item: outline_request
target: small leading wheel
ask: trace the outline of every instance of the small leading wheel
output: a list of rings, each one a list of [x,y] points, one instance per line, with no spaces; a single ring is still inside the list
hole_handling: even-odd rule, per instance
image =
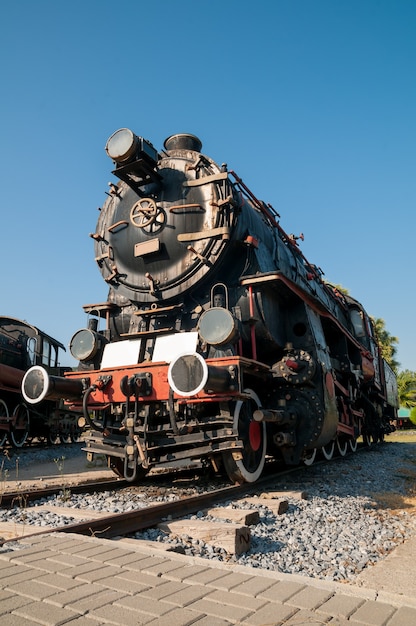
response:
[[[0,422],[7,425],[9,424],[9,414],[8,409],[6,403],[2,400],[0,398]],[[0,430],[0,447],[1,447],[5,444],[7,437],[7,430]]]
[[[314,463],[316,456],[316,447],[315,449],[306,451],[303,461],[306,466],[310,466]]]
[[[343,457],[346,455],[348,446],[348,442],[347,440],[343,438],[337,437],[336,441],[338,452],[341,457]]]
[[[10,443],[13,447],[22,448],[28,438],[30,426],[29,411],[25,404],[21,403],[14,410],[9,434],[8,434]]]
[[[330,442],[324,446],[322,446],[321,450],[324,457],[328,461],[332,459],[334,453],[335,447],[335,441]]]
[[[261,407],[261,403],[256,393],[250,389],[246,389],[245,392],[249,397],[248,399],[237,401],[234,412],[234,422],[233,427],[243,445],[241,453],[241,458],[234,458],[232,451],[223,452],[223,459],[224,467],[231,481],[239,483],[252,483],[259,479],[264,467],[266,454],[266,426],[264,422],[258,422],[253,419],[253,415],[254,411]]]

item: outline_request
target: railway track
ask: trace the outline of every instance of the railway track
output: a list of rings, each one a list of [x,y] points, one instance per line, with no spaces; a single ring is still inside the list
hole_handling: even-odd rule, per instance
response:
[[[230,550],[237,552],[249,547],[249,532],[246,527],[248,520],[258,521],[258,516],[249,511],[237,513],[235,509],[226,508],[222,506],[226,501],[242,501],[268,491],[276,480],[276,474],[265,477],[254,484],[248,484],[214,487],[212,483],[210,488],[195,495],[184,495],[177,487],[177,499],[162,503],[152,502],[142,508],[117,514],[99,513],[92,510],[65,506],[65,494],[58,488],[39,489],[25,493],[18,491],[3,494],[1,504],[3,508],[18,506],[22,511],[23,519],[25,510],[31,503],[42,502],[30,508],[31,513],[37,510],[61,516],[62,523],[53,526],[39,527],[16,522],[0,523],[0,545],[21,539],[28,539],[34,535],[59,532],[98,536],[104,538],[124,537],[145,529],[158,526],[164,521],[166,532],[171,532],[167,525],[200,511],[210,511],[217,518],[229,521],[204,523],[208,535],[218,533],[218,524],[223,524],[221,536],[235,536],[234,551],[232,547],[232,540],[226,540]],[[166,477],[156,476],[147,486],[133,487],[125,481],[117,479],[74,485],[67,491],[73,494],[87,494],[112,490],[119,492],[125,489],[133,493],[145,489],[158,491],[161,481],[166,483]],[[268,498],[267,502],[275,511],[284,512],[287,508],[284,498],[289,494],[284,492],[275,492],[273,498]],[[60,494],[62,506],[41,501]],[[302,470],[298,468],[279,472],[279,480],[285,475]],[[302,492],[290,493],[296,497],[305,497]],[[266,504],[266,498],[258,499],[259,504]],[[73,522],[66,521],[75,518]]]
[[[284,514],[289,506],[285,496],[303,497],[303,493],[275,493],[273,498],[260,498],[246,497],[248,492],[241,487],[231,487],[195,496],[183,498],[174,502],[150,505],[143,509],[112,515],[99,514],[92,512],[87,513],[88,519],[85,519],[85,511],[78,511],[77,514],[83,517],[82,521],[46,528],[39,528],[35,531],[29,526],[24,534],[21,529],[16,531],[16,523],[10,537],[0,540],[1,545],[11,541],[29,540],[33,535],[46,534],[54,532],[72,533],[109,539],[130,536],[140,531],[155,527],[172,534],[184,534],[199,539],[218,548],[224,548],[228,554],[240,555],[250,549],[250,525],[259,522],[259,512],[247,507],[247,502],[256,500],[259,506],[265,506],[277,514]],[[183,519],[188,515],[193,514],[203,510],[208,515],[215,516],[215,520],[206,521]],[[52,506],[49,510],[62,516],[73,516],[74,512],[72,508]],[[219,505],[230,498],[234,503],[240,499],[242,509],[238,509]],[[45,509],[45,504],[39,507]],[[161,544],[154,543],[156,547]]]
[[[305,498],[305,492],[301,490],[295,492],[282,490],[282,485],[288,482],[289,477],[300,476],[300,484],[309,482],[310,469],[302,466],[278,471],[275,465],[271,464],[269,470],[263,478],[253,484],[225,486],[217,480],[199,475],[199,485],[195,473],[157,474],[146,479],[141,485],[136,486],[116,478],[72,485],[66,491],[61,487],[53,487],[25,492],[21,490],[2,494],[1,508],[20,507],[22,521],[0,522],[0,545],[23,538],[28,540],[32,535],[59,532],[98,536],[104,538],[125,537],[156,526],[167,534],[186,534],[205,539],[211,538],[227,546],[226,551],[237,554],[249,549],[250,543],[249,524],[258,522],[260,509],[265,507],[275,515],[283,514],[288,508],[287,498]],[[65,501],[75,495],[89,495],[108,491],[116,495],[126,493],[134,504],[134,510],[114,514],[109,512],[91,510],[82,504],[68,506]],[[58,520],[40,527],[30,523],[26,520],[38,512],[46,517],[54,515]],[[206,513],[204,521],[190,522],[188,517],[202,511]],[[326,459],[313,465],[326,467],[344,459],[335,458],[329,464]],[[169,501],[160,503],[156,501],[159,494],[169,495]],[[227,502],[233,502],[233,509],[223,505]],[[48,502],[55,495],[55,502]],[[210,516],[210,521],[206,521],[206,515]],[[145,499],[137,500],[138,495]]]
[[[228,508],[220,509],[225,501],[242,501],[257,494],[258,506],[267,506],[279,514],[285,512],[287,505],[286,499],[290,494],[296,498],[305,498],[305,492],[299,491],[295,492],[275,491],[276,480],[281,483],[285,476],[308,472],[307,467],[281,468],[271,461],[262,478],[253,484],[236,485],[215,487],[207,487],[207,491],[190,496],[183,495],[180,488],[177,489],[177,500],[160,503],[153,502],[144,508],[117,514],[97,513],[90,509],[65,506],[65,486],[35,489],[24,492],[20,489],[16,491],[2,493],[1,504],[3,508],[18,506],[24,511],[30,504],[56,496],[61,498],[62,505],[43,503],[30,508],[31,512],[38,510],[59,516],[62,520],[61,524],[40,527],[14,522],[0,524],[0,545],[23,538],[28,540],[32,535],[61,532],[98,536],[104,538],[124,537],[146,529],[159,526],[163,520],[180,520],[199,511],[214,509],[216,518],[228,520],[228,530],[224,525],[220,528],[222,537],[230,534],[236,539],[226,541],[229,551],[237,553],[249,548],[249,533],[246,527],[247,513],[238,516]],[[111,490],[119,492],[125,489],[131,492],[148,490],[157,492],[163,484],[176,483],[171,474],[162,474],[155,475],[139,486],[133,486],[125,481],[115,478],[93,482],[84,482],[68,487],[68,494],[88,494]],[[176,480],[181,484],[190,483],[194,485],[194,472],[176,472]],[[207,522],[203,525],[206,530],[205,537],[218,532],[218,522],[211,523]],[[173,532],[178,528],[163,522],[166,533]],[[233,527],[229,522],[239,516],[238,528]],[[328,464],[328,460],[316,461],[315,465]],[[258,498],[260,494],[267,495],[271,493],[271,498]],[[193,531],[195,535],[199,533],[194,524]],[[184,527],[189,529],[189,520]]]

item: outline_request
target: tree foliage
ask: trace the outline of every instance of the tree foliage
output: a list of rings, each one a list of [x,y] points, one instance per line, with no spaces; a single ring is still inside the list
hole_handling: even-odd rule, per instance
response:
[[[393,370],[397,373],[399,364],[395,357],[397,352],[397,348],[396,344],[399,342],[398,338],[390,334],[385,327],[385,321],[381,318],[377,318],[371,317],[375,332],[376,338],[380,346],[382,356],[387,362]]]
[[[413,408],[416,408],[416,373],[409,370],[404,370],[397,375],[399,402],[401,406],[412,410],[410,414],[414,413],[414,418],[416,421],[416,411],[413,411]],[[412,416],[410,421],[413,421]]]

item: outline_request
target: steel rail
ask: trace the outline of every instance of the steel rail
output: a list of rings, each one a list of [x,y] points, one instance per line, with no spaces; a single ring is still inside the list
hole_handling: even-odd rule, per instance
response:
[[[21,489],[18,491],[12,491],[0,493],[0,507],[5,508],[22,499],[27,503],[35,501],[39,499],[46,498],[56,495],[66,490],[72,493],[77,494],[87,493],[91,491],[104,491],[108,489],[120,488],[121,489],[131,485],[126,481],[116,478],[99,481],[93,481],[71,485],[65,485],[64,480],[62,485],[48,487],[40,489]]]

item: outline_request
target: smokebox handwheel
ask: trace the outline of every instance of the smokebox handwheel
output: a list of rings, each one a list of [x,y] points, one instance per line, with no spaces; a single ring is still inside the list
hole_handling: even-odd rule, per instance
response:
[[[149,198],[141,198],[135,203],[131,209],[130,214],[130,220],[133,225],[142,228],[149,225],[154,222],[157,216],[157,206],[153,199]]]

